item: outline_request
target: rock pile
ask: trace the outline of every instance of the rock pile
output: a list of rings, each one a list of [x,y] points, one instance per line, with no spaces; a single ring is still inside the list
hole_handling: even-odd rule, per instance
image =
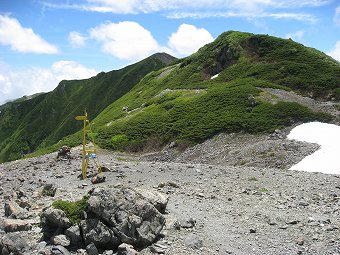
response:
[[[143,248],[152,244],[156,239],[165,225],[165,219],[161,212],[164,212],[168,201],[167,196],[155,191],[143,191],[138,192],[130,188],[95,188],[90,191],[87,203],[87,208],[84,212],[81,219],[78,224],[72,225],[70,220],[64,211],[51,207],[47,208],[42,214],[41,219],[45,240],[57,246],[67,247],[67,249],[75,250],[83,248],[86,248],[87,254],[95,254],[120,251],[128,249],[133,255],[133,247],[137,248]]]

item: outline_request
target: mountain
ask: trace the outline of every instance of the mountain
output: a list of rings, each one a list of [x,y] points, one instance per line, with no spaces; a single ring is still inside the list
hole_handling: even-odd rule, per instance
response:
[[[161,69],[176,59],[166,53],[157,53],[137,63],[124,68],[106,73],[102,72],[94,77],[88,79],[82,80],[61,81],[57,88],[48,93],[37,95],[33,97],[25,97],[5,104],[0,107],[0,162],[16,159],[39,148],[43,148],[58,142],[62,138],[77,131],[81,128],[81,123],[74,120],[74,116],[83,114],[85,108],[91,117],[95,117],[110,104],[128,92],[147,74],[151,71]]]
[[[201,142],[219,133],[225,132],[266,133],[297,123],[316,120],[325,122],[336,121],[334,116],[323,112],[317,112],[320,108],[301,105],[305,100],[285,100],[285,94],[299,99],[304,96],[318,100],[314,102],[328,101],[327,105],[339,107],[340,93],[340,63],[321,52],[288,39],[283,39],[272,36],[230,31],[222,34],[213,42],[206,45],[189,57],[176,60],[170,65],[166,65],[173,59],[165,54],[167,61],[156,60],[161,65],[147,70],[136,79],[137,66],[133,65],[124,69],[106,74],[102,73],[88,80],[80,81],[62,81],[55,91],[34,98],[30,106],[33,110],[12,116],[16,131],[7,135],[7,140],[1,144],[0,160],[6,160],[18,157],[21,149],[27,147],[27,153],[36,149],[35,155],[55,150],[61,145],[66,144],[73,146],[81,144],[81,131],[74,133],[82,125],[74,120],[74,116],[82,114],[85,106],[88,111],[92,124],[93,135],[100,146],[107,149],[136,151],[156,149],[173,142],[181,149],[193,144]],[[126,85],[122,83],[130,79],[134,80]],[[25,116],[18,126],[19,116]],[[137,63],[140,69],[145,66]],[[284,96],[279,97],[276,92]]]
[[[272,132],[276,129],[291,125],[297,122],[304,122],[316,120],[328,122],[334,118],[328,114],[314,111],[296,102],[287,102],[268,92],[265,88],[272,88],[284,91],[290,91],[319,100],[331,100],[335,104],[340,100],[340,63],[321,52],[290,40],[263,35],[231,31],[222,34],[213,42],[203,47],[196,53],[186,58],[179,60],[171,66],[152,72],[146,76],[131,90],[109,106],[94,119],[93,128],[99,145],[109,149],[137,151],[160,147],[173,141],[181,148],[189,144],[201,142],[220,132],[244,132],[251,133]],[[62,141],[73,145],[80,137],[79,133]]]

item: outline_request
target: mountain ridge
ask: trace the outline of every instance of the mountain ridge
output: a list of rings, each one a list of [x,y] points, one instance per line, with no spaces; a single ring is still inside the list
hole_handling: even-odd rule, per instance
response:
[[[83,114],[85,108],[91,116],[95,116],[108,105],[130,90],[145,75],[151,71],[165,66],[175,59],[175,58],[165,53],[157,53],[141,61],[118,70],[111,71],[106,73],[102,72],[88,79],[80,80],[61,81],[57,87],[52,91],[24,101],[17,100],[0,106],[2,112],[0,120],[0,161],[12,160],[21,157],[21,154],[31,153],[38,148],[48,146],[57,142],[65,136],[75,132],[82,126],[78,123],[74,122],[74,115]]]
[[[291,91],[317,99],[339,101],[340,81],[340,64],[323,53],[306,47],[291,40],[278,38],[270,36],[230,31],[221,35],[213,42],[204,46],[195,53],[186,58],[178,60],[171,66],[148,74],[131,91],[109,106],[96,117],[93,122],[93,128],[99,145],[107,149],[140,151],[150,147],[161,147],[170,142],[175,142],[180,146],[187,144],[198,143],[221,132],[240,132],[253,133],[270,132],[296,123],[316,120],[328,122],[333,119],[329,114],[315,112],[296,102],[286,102],[282,100],[270,100],[277,97],[259,88],[271,88]],[[80,134],[64,139],[64,143],[77,144]]]
[[[138,151],[150,148],[157,149],[173,141],[180,147],[185,147],[192,144],[199,143],[221,132],[231,133],[238,132],[255,133],[271,132],[297,123],[316,120],[328,122],[335,119],[331,115],[314,111],[296,102],[288,102],[261,88],[269,88],[290,91],[319,100],[331,100],[335,106],[340,100],[340,63],[321,52],[290,40],[270,36],[233,31],[229,31],[220,35],[215,41],[204,46],[190,56],[180,59],[144,74],[126,93],[95,113],[91,112],[91,108],[87,108],[92,122],[92,126],[97,143],[105,149]],[[78,145],[81,140],[81,133],[63,132],[68,129],[67,122],[56,129],[62,140],[53,144],[56,139],[46,139],[35,147],[38,151],[33,155],[45,153],[57,149],[61,144]],[[66,113],[70,126],[75,115],[84,113],[76,103],[79,111]],[[98,95],[93,97],[93,105],[97,104]],[[67,84],[76,83],[80,81],[72,81]],[[82,80],[80,86],[86,86]],[[72,98],[71,102],[75,102],[77,98]],[[100,73],[97,78],[106,74]],[[53,97],[47,100],[53,101]]]

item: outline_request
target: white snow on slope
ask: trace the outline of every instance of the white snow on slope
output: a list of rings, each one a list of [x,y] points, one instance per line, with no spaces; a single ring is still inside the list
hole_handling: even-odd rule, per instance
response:
[[[312,143],[316,143],[321,146],[319,150],[308,156],[298,163],[290,168],[290,170],[295,170],[313,172],[320,172],[330,174],[340,174],[340,126],[325,123],[315,122],[310,122],[298,126],[293,129],[288,136],[288,139],[302,141]]]
[[[211,77],[211,79],[214,79],[218,77],[219,75],[219,73]]]

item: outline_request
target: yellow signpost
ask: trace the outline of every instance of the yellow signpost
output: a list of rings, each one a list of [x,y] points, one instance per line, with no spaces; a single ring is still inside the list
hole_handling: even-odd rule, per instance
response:
[[[102,171],[102,170],[96,155],[97,152],[92,130],[90,124],[86,110],[84,116],[76,116],[75,119],[79,121],[83,121],[83,132],[82,163],[82,178],[85,179],[87,178],[87,170],[90,157],[93,157],[99,173],[103,172]],[[91,144],[87,144],[87,134],[90,133],[90,135],[89,135],[92,145]]]

